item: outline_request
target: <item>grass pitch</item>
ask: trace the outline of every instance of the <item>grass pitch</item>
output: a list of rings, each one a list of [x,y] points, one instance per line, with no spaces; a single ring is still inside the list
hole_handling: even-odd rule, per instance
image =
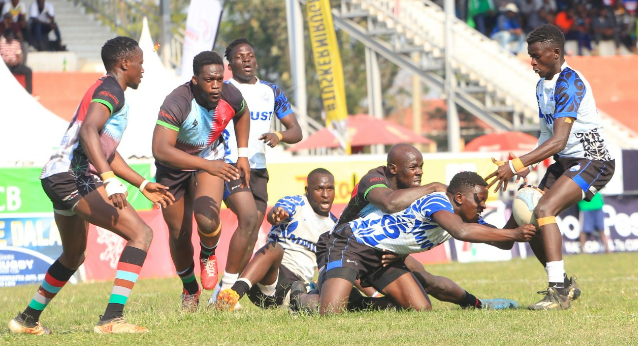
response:
[[[522,309],[504,311],[462,310],[455,305],[432,300],[433,310],[427,313],[405,312],[361,312],[323,318],[316,316],[291,317],[285,310],[259,310],[246,299],[242,300],[244,309],[238,312],[224,313],[205,309],[206,301],[212,292],[204,292],[198,313],[186,314],[179,311],[181,287],[179,278],[139,280],[124,311],[129,321],[149,328],[152,332],[142,335],[95,335],[92,331],[99,314],[103,314],[112,286],[111,282],[69,285],[62,290],[43,313],[42,322],[55,332],[49,336],[17,336],[9,334],[5,324],[27,305],[37,289],[36,285],[0,289],[0,323],[0,343],[23,345],[286,345],[491,345],[638,345],[638,253],[620,253],[608,255],[572,255],[564,258],[569,275],[576,275],[583,294],[567,311],[533,312],[523,308],[541,298],[536,292],[546,287],[546,274],[535,258],[507,262],[433,265],[426,267],[432,273],[449,277],[480,298],[508,298],[518,300]]]

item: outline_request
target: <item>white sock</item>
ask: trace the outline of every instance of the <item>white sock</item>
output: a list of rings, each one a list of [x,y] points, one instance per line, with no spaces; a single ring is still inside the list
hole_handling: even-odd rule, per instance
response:
[[[546,265],[546,269],[548,277],[548,281],[551,283],[563,283],[565,274],[564,265],[564,261],[563,260],[559,261],[548,262]]]
[[[229,273],[224,273],[222,277],[221,284],[221,290],[228,289],[226,288],[231,288],[233,284],[238,280],[239,274],[237,273],[233,274]]]
[[[263,294],[267,296],[272,296],[275,294],[276,288],[278,282],[278,278],[273,284],[267,285],[263,285],[258,283],[257,285]]]

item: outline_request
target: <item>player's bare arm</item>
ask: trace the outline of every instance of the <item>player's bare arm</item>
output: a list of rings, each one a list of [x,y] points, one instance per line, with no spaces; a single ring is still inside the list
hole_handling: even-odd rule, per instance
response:
[[[428,194],[436,192],[446,192],[448,186],[436,182],[421,186],[395,190],[385,187],[380,187],[370,190],[366,198],[369,202],[385,213],[394,213],[403,210],[416,200]]]
[[[520,165],[522,165],[521,171],[527,169],[528,166],[542,161],[556,154],[564,149],[568,140],[573,124],[575,118],[566,117],[562,118],[557,118],[554,123],[554,135],[531,152],[518,158],[512,156],[512,160],[520,160]],[[499,161],[493,159],[493,162],[499,166],[496,170],[484,179],[489,182],[488,188],[497,183],[496,187],[493,191],[497,192],[502,186],[504,192],[506,190],[509,180],[515,175],[509,162]],[[510,152],[510,156],[514,155]]]
[[[132,185],[138,187],[141,193],[154,204],[159,206],[166,207],[173,204],[175,200],[173,195],[169,192],[167,187],[163,185],[154,182],[150,182],[140,175],[128,165],[118,152],[116,150],[111,166],[115,174]]]
[[[270,224],[274,226],[278,225],[285,220],[289,219],[290,216],[287,211],[280,207],[274,207],[268,212],[267,217],[267,219]]]
[[[245,115],[250,113],[248,106],[244,101],[245,105],[241,111],[235,114],[233,118],[234,126],[238,148],[248,148],[248,140],[250,129],[250,117]],[[250,177],[250,165],[247,157],[239,156],[237,162],[237,169],[244,174],[244,181],[242,185],[249,187]]]
[[[448,211],[438,211],[432,215],[433,220],[436,222],[452,236],[456,239],[469,242],[478,243],[509,241],[528,242],[536,233],[536,228],[532,224],[520,226],[513,230],[497,229],[474,223],[466,223],[457,215]]]
[[[105,173],[113,171],[103,152],[100,139],[100,131],[101,131],[111,115],[109,108],[101,103],[93,102],[90,105],[79,133],[81,144],[88,159],[101,176]],[[102,176],[107,187],[107,191],[108,197],[116,208],[121,209],[127,207],[126,194],[126,190],[121,183],[115,179],[110,181],[106,176]],[[109,189],[108,184],[113,184]]]
[[[176,145],[178,132],[156,124],[153,136],[152,149],[155,159],[164,165],[179,170],[203,170],[226,181],[228,181],[239,178],[239,171],[235,167],[220,160],[207,160],[194,155],[189,154],[176,148]]]
[[[285,143],[292,144],[299,142],[302,138],[302,132],[300,126],[294,113],[292,113],[280,119],[280,120],[287,130],[280,132],[275,132],[262,134],[259,138],[259,140],[262,140],[271,147],[275,147],[280,141]]]

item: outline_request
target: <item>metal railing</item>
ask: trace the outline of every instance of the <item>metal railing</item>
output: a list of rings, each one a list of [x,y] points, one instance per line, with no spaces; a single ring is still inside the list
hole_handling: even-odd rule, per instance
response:
[[[161,23],[159,7],[151,6],[129,0],[73,0],[74,6],[80,4],[86,8],[88,12],[95,14],[100,21],[118,35],[125,35],[135,38],[139,38],[142,28],[143,17],[147,17],[150,23]],[[164,47],[169,49],[169,56],[168,61],[173,67],[177,67],[181,66],[181,58],[183,47],[185,28],[170,22],[170,47]],[[150,28],[152,38],[157,41],[160,35],[160,27],[156,25]]]

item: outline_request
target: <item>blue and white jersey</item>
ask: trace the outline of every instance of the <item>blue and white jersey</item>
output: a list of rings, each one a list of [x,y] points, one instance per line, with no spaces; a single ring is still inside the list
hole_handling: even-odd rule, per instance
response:
[[[561,67],[561,72],[553,76],[551,80],[542,79],[537,83],[536,93],[539,109],[541,135],[538,144],[540,145],[554,135],[554,121],[559,118],[568,117],[575,118],[565,149],[558,153],[559,157],[578,158],[584,158],[592,160],[613,160],[612,156],[608,149],[608,141],[602,126],[601,119],[598,113],[590,84],[579,71],[571,69],[565,62]]]
[[[271,120],[273,115],[280,119],[292,113],[292,108],[288,100],[279,87],[275,84],[257,79],[256,84],[246,84],[240,83],[232,78],[225,82],[233,85],[239,89],[247,103],[251,119],[248,146],[248,156],[251,169],[266,169],[265,147],[265,143],[258,138],[263,134],[270,132]],[[230,151],[230,155],[225,159],[229,163],[236,163],[238,155],[234,126],[227,127],[223,136],[227,140]]]
[[[309,283],[313,279],[316,268],[316,244],[320,235],[333,229],[337,219],[332,213],[326,217],[316,214],[310,205],[305,195],[298,195],[284,197],[277,201],[273,208],[281,207],[289,214],[289,218],[280,224],[272,227],[268,235],[268,241],[273,241],[279,243],[284,249],[284,255],[281,263],[290,270],[300,276],[305,278]]]
[[[417,200],[404,210],[393,214],[386,214],[371,204],[363,210],[368,213],[363,217],[348,223],[357,241],[382,251],[386,250],[400,255],[404,255],[426,251],[443,243],[451,237],[449,233],[438,225],[432,218],[433,214],[439,211],[447,211],[454,213],[452,205],[446,194],[442,192],[437,192],[426,195]]]

